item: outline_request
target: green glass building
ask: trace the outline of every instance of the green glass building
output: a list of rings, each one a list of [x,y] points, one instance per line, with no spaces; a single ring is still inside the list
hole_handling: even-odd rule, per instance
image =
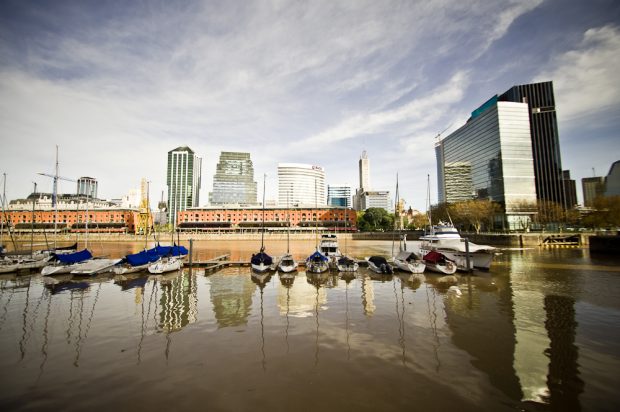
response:
[[[177,222],[177,212],[185,210],[191,207],[195,207],[199,206],[199,192],[201,184],[201,171],[202,159],[196,156],[193,150],[186,146],[182,146],[168,152],[167,173],[168,199],[168,222],[176,226]]]

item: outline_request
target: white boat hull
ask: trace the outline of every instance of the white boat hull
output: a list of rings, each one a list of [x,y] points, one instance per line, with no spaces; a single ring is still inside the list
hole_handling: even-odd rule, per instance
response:
[[[394,259],[393,263],[396,268],[402,271],[412,273],[418,274],[420,273],[424,273],[427,265],[422,262],[409,262],[398,259]]]
[[[112,272],[117,275],[129,274],[130,273],[135,273],[148,270],[149,263],[144,265],[134,266],[126,265],[116,266],[112,268]]]
[[[160,274],[179,270],[182,266],[182,261],[177,258],[168,258],[166,259],[161,259],[149,265],[147,269],[149,273],[154,274]]]
[[[70,273],[74,275],[84,275],[89,276],[105,272],[110,270],[117,264],[122,260],[120,259],[107,259],[94,259],[78,264]]]

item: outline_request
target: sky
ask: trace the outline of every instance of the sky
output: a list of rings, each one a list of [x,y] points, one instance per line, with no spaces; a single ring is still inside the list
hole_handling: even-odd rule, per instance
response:
[[[620,4],[615,0],[303,1],[104,1],[54,1],[0,0],[0,173],[6,173],[6,195],[8,200],[28,197],[36,181],[39,191],[52,192],[52,180],[36,173],[54,173],[56,149],[58,145],[60,176],[75,179],[81,176],[97,177],[100,198],[119,198],[138,186],[142,177],[150,181],[151,202],[157,202],[166,191],[167,152],[179,146],[190,146],[203,160],[200,206],[207,204],[220,151],[250,152],[261,197],[262,177],[266,173],[266,199],[277,199],[277,163],[294,162],[324,166],[327,183],[359,185],[358,161],[364,149],[369,155],[372,190],[394,190],[398,173],[400,198],[416,210],[427,209],[427,179],[430,175],[431,202],[437,202],[434,144],[439,133],[444,137],[464,124],[472,111],[492,96],[519,84],[543,81],[554,82],[563,169],[570,170],[582,202],[580,178],[606,175],[613,162],[620,159]],[[60,181],[59,193],[76,193],[76,183]]]

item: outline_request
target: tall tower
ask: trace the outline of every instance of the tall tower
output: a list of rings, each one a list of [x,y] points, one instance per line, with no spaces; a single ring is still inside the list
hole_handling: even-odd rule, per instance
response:
[[[195,207],[199,205],[199,191],[201,184],[201,167],[202,159],[196,156],[194,152],[188,146],[179,147],[168,152],[167,173],[168,199],[168,222],[176,226],[177,222],[177,212],[185,210],[190,207]]]
[[[536,196],[539,201],[552,201],[566,208],[566,198],[564,190],[558,128],[553,86],[552,81],[514,86],[498,97],[498,101],[507,101],[527,104],[529,116],[536,189]]]
[[[254,171],[252,162],[250,158],[250,153],[234,152],[221,152],[220,157],[213,180],[213,192],[210,193],[209,199],[209,203],[213,205],[235,204],[252,205],[257,205],[257,183],[254,179]]]
[[[359,163],[359,180],[360,184],[359,188],[363,191],[367,191],[371,190],[369,164],[369,160],[367,156],[367,152],[364,150],[360,158]]]

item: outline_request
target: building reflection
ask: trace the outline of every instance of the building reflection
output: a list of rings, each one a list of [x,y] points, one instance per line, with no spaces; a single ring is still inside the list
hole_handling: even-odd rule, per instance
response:
[[[361,280],[362,280],[362,302],[363,312],[365,316],[373,316],[377,306],[374,305],[374,293],[373,282],[369,276],[363,276]]]
[[[242,276],[239,274],[228,275],[220,272],[209,277],[210,287],[209,291],[215,318],[219,328],[239,326],[237,325],[246,325],[251,311],[252,299],[253,294],[256,289],[256,284],[252,281],[250,276]]]
[[[583,392],[584,384],[579,376],[578,351],[575,341],[577,327],[574,298],[557,294],[558,284],[564,290],[578,291],[579,278],[575,277],[566,284],[566,273],[536,268],[536,264],[522,254],[514,253],[509,258],[511,263],[507,272],[484,276],[463,277],[459,286],[463,290],[468,289],[461,298],[445,295],[446,322],[452,333],[452,342],[472,356],[474,366],[489,376],[490,382],[507,396],[517,402],[555,410],[580,410],[579,395]],[[555,283],[559,276],[564,279],[562,284]],[[536,287],[535,282],[540,282],[543,287]]]
[[[512,300],[512,291],[508,276],[463,276],[461,280],[460,288],[469,290],[458,299],[452,294],[444,295],[446,322],[452,333],[452,340],[455,346],[465,351],[473,358],[472,363],[477,369],[485,373],[489,378],[490,382],[507,396],[516,401],[520,401],[522,396],[520,384],[513,365],[516,341],[515,336],[514,316]]]
[[[197,287],[195,274],[183,272],[171,279],[161,282],[160,313],[160,326],[164,329],[170,332],[177,331],[189,324],[197,321]]]
[[[327,280],[327,274],[306,274],[306,282],[300,281],[295,282],[290,288],[284,285],[278,286],[278,307],[280,315],[285,315],[289,314],[298,315],[314,312],[318,292],[318,301],[321,306],[327,303],[327,296],[325,288],[321,287]],[[304,276],[300,273],[299,277]]]
[[[545,352],[549,359],[549,368],[547,378],[547,385],[549,393],[547,400],[556,410],[580,410],[579,396],[583,391],[585,383],[579,378],[578,359],[578,350],[575,341],[577,323],[575,319],[574,301],[571,297],[551,295],[544,298],[544,306],[547,317],[545,324],[550,342],[549,348]]]

